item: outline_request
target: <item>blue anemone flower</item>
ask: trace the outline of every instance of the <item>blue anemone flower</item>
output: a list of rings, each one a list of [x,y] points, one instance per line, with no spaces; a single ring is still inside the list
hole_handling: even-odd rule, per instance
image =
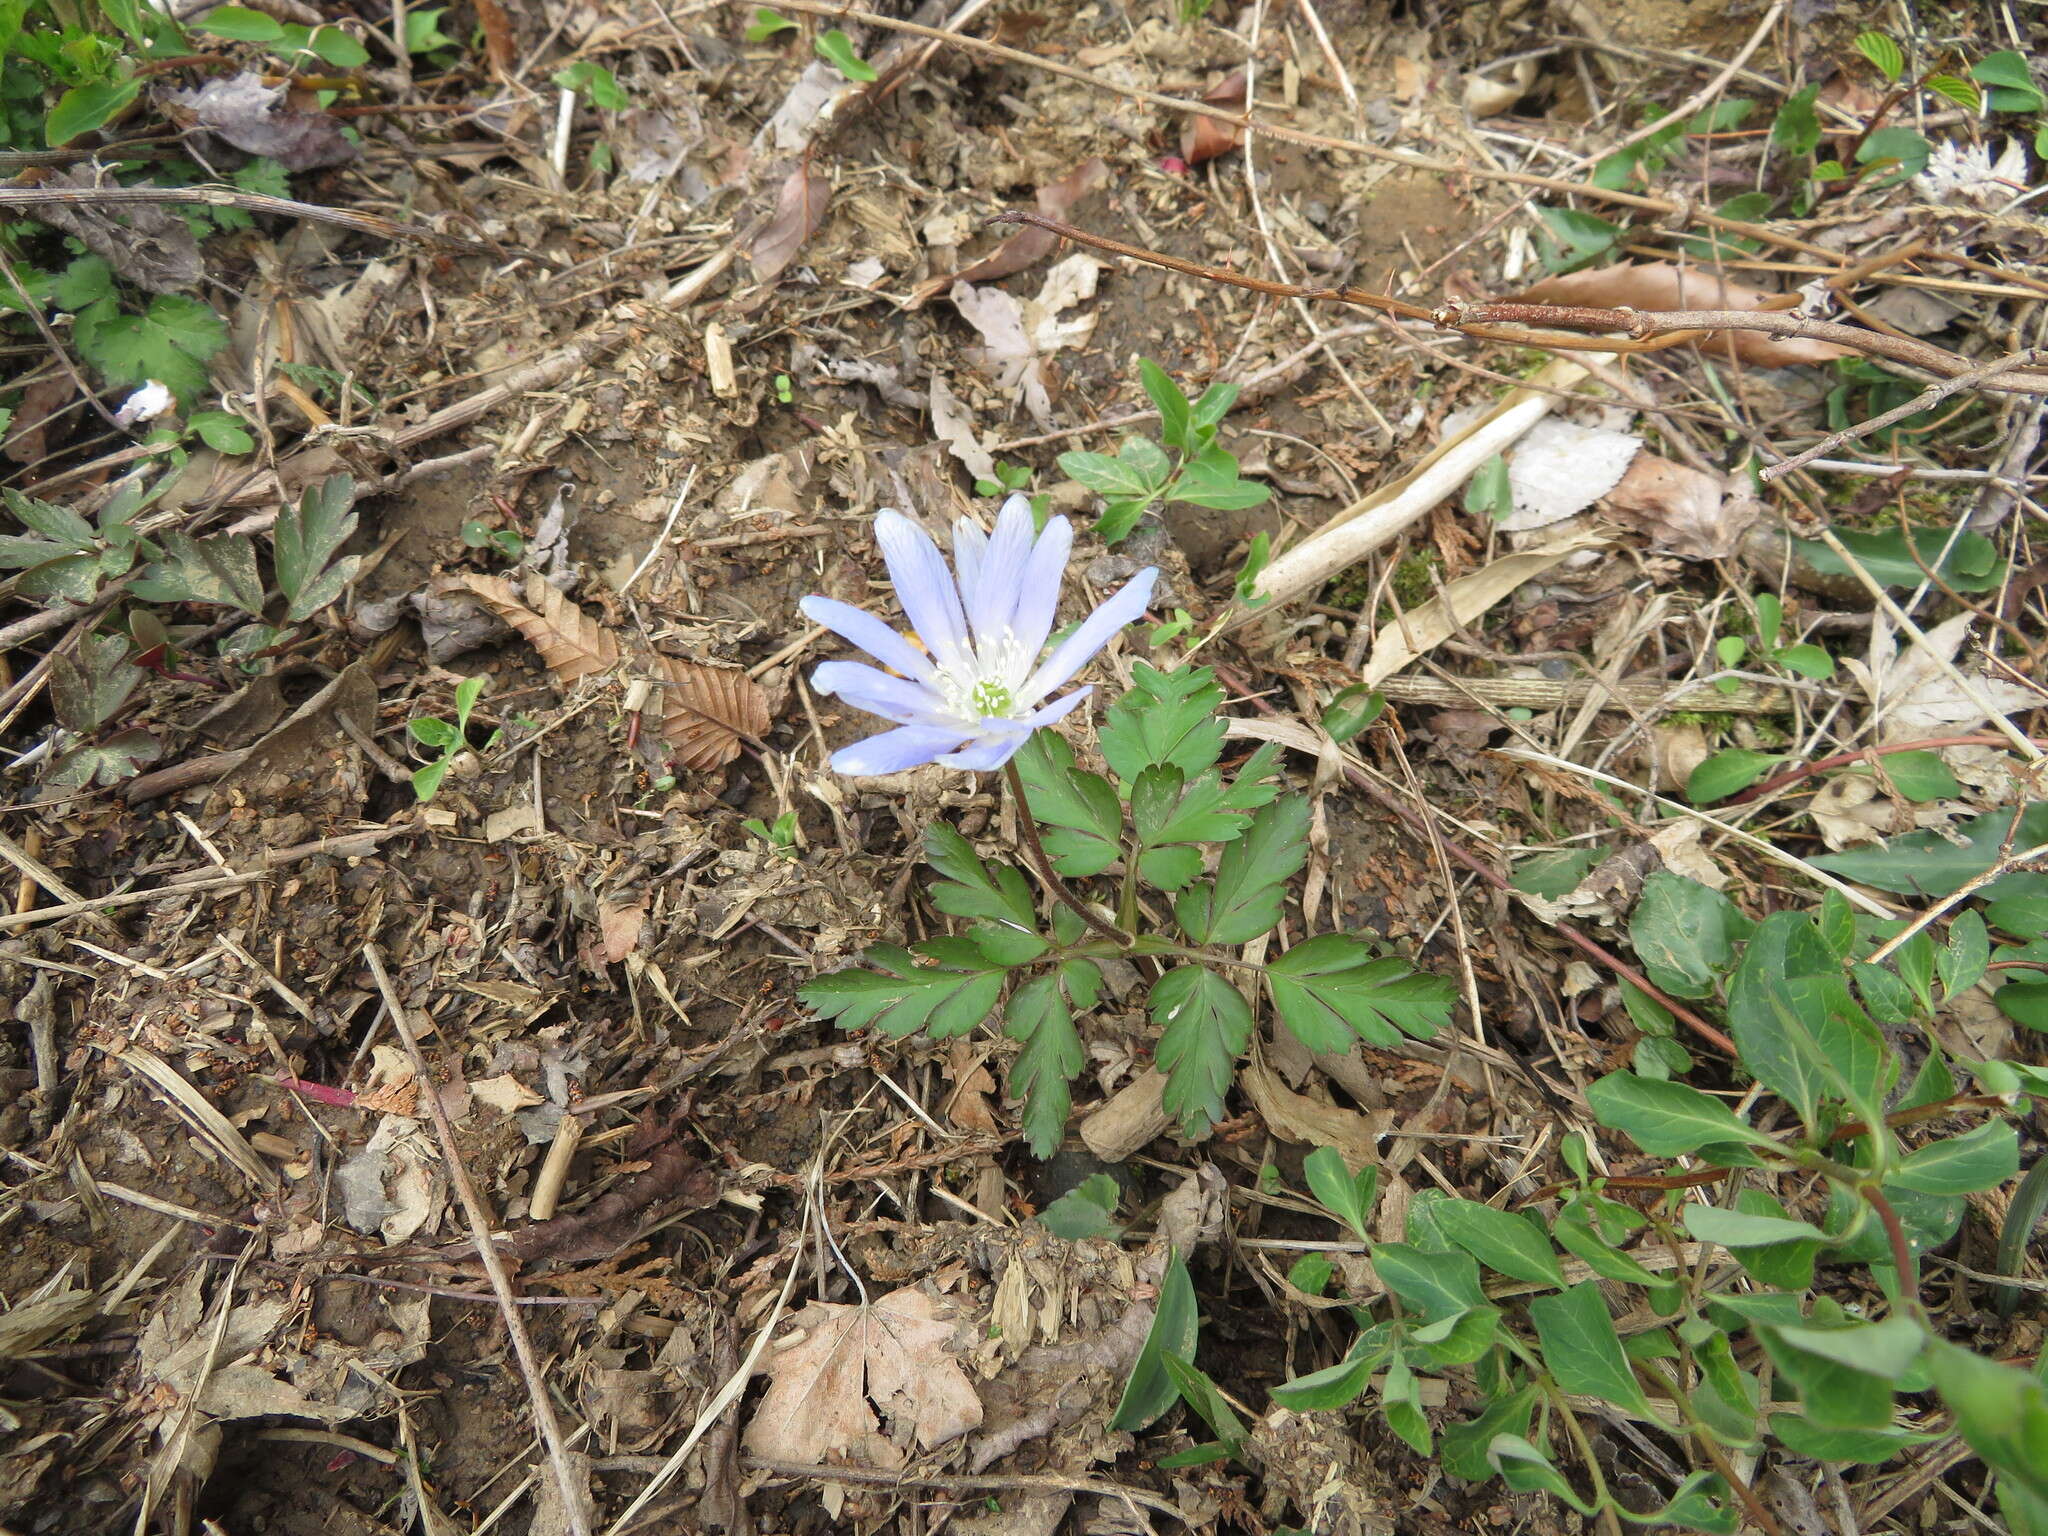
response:
[[[955,523],[953,571],[932,539],[902,512],[884,508],[876,517],[876,536],[901,606],[922,648],[864,610],[821,596],[806,597],[799,606],[804,616],[859,647],[890,670],[850,661],[823,662],[812,674],[812,686],[896,725],[833,754],[831,766],[848,775],[881,775],[932,762],[970,770],[993,770],[1008,762],[1035,729],[1067,714],[1092,691],[1085,686],[1046,705],[1040,702],[1074,676],[1119,630],[1143,615],[1159,573],[1155,567],[1141,570],[1040,661],[1053,625],[1073,536],[1068,520],[1056,516],[1037,534],[1027,498],[1017,494],[1004,502],[991,535],[963,517]]]

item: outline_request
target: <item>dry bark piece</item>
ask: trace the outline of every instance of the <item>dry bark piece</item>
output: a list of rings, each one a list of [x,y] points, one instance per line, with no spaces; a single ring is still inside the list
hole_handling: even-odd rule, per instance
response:
[[[937,1316],[937,1300],[921,1290],[905,1287],[864,1306],[813,1302],[795,1315],[800,1334],[781,1342],[764,1364],[771,1381],[743,1438],[748,1452],[769,1460],[820,1466],[839,1458],[884,1468],[904,1465],[907,1442],[929,1451],[981,1425],[983,1405],[949,1345],[956,1325]],[[895,1435],[883,1432],[887,1420]]]
[[[1519,296],[1526,301],[1552,304],[1661,311],[1682,310],[1766,310],[1778,296],[1667,262],[1623,263],[1545,278]],[[1763,368],[1823,363],[1850,354],[1850,350],[1832,343],[1800,338],[1775,338],[1758,332],[1722,332],[1702,340],[1699,345]]]
[[[536,596],[540,611],[530,608],[504,579],[467,573],[459,578],[459,585],[474,594],[531,643],[559,682],[567,689],[589,675],[610,671],[618,664],[620,653],[616,639],[574,603],[552,587],[541,585]]]
[[[771,722],[765,693],[746,672],[662,656],[660,660],[668,681],[663,696],[661,732],[684,768],[705,771],[723,766],[737,756],[743,741],[763,736]]]

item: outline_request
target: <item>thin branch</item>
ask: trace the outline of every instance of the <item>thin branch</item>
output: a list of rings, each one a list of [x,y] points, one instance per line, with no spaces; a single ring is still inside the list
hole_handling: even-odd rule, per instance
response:
[[[592,1536],[589,1511],[505,1266],[491,1232],[490,1215],[460,1157],[449,1117],[407,1014],[398,997],[375,944],[366,944],[362,950],[417,1079],[420,1097],[427,1106],[482,1263],[489,1278],[557,1482],[562,1505],[572,1536]]]
[[[1926,410],[1957,393],[1982,386],[1991,379],[2021,367],[2035,367],[2048,360],[2048,353],[2040,349],[2028,349],[2005,356],[1967,373],[1936,382],[1914,398],[1874,418],[1837,431],[1789,459],[1762,469],[1761,478],[1768,482],[1799,469],[1848,442],[1857,440]]]
[[[1075,895],[1055,872],[1039,837],[1020,773],[1013,759],[1004,765],[1005,778],[1017,807],[1019,828],[1036,871],[1058,900],[1080,916],[1090,929],[1124,949],[1131,945],[1133,937],[1101,918]]]

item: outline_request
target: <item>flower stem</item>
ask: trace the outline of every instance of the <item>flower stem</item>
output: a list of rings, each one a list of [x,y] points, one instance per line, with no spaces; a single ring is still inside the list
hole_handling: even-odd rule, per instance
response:
[[[1077,914],[1092,930],[1115,943],[1121,949],[1128,948],[1133,941],[1131,936],[1099,917],[1072,892],[1054,871],[1041,842],[1019,770],[1013,760],[1003,766],[1009,788],[1017,806],[1019,827],[1034,868],[1057,899]]]

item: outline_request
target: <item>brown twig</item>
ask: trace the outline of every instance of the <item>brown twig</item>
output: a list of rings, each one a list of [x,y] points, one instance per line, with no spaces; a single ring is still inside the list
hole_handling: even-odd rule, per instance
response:
[[[1909,751],[1973,745],[2000,746],[2008,744],[2003,736],[1991,733],[1970,734],[1887,744],[1838,754],[1778,773],[1729,798],[1723,804],[1724,808],[1761,800],[1789,785],[1833,769]]]
[[[2022,367],[2034,367],[2048,360],[2048,353],[2040,349],[2025,349],[1932,385],[1912,399],[1876,417],[1834,432],[1787,460],[1764,468],[1760,477],[1768,482],[1794,471],[1840,447],[1928,409],[1956,393],[1979,387],[1996,377]]]
[[[363,953],[409,1059],[447,1161],[449,1174],[464,1210],[476,1248],[491,1284],[558,1486],[562,1507],[572,1536],[592,1536],[589,1512],[507,1270],[491,1236],[491,1218],[458,1152],[453,1127],[409,1019],[384,966],[380,951],[374,943],[364,945]]]

